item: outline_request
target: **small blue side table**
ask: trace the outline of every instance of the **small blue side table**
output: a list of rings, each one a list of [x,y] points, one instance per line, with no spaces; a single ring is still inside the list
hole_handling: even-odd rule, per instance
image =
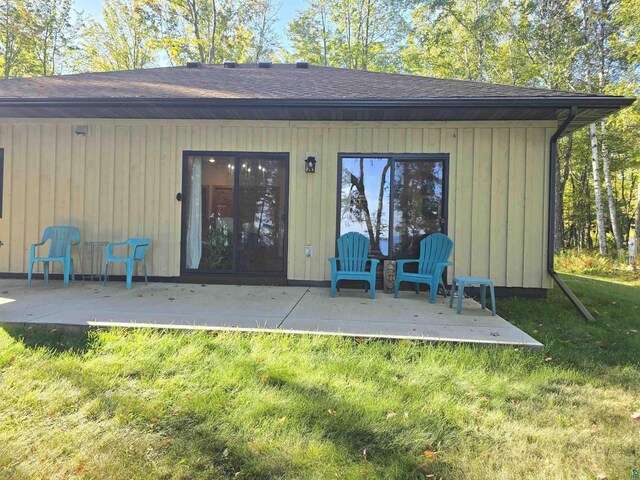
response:
[[[494,286],[491,279],[479,277],[454,277],[452,283],[450,301],[450,308],[453,308],[453,299],[456,288],[458,297],[457,304],[457,314],[460,314],[462,309],[462,301],[464,293],[464,289],[466,286],[479,285],[481,294],[481,305],[484,310],[486,307],[486,288],[489,287],[491,299],[492,314],[496,317],[495,301]]]

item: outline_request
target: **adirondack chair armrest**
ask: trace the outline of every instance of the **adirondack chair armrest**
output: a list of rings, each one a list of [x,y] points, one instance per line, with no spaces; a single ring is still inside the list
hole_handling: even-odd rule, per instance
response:
[[[328,260],[330,263],[333,269],[337,271],[338,267],[338,262],[340,262],[340,259],[337,257],[330,257]]]
[[[417,263],[420,261],[416,259],[408,259],[406,260],[397,260],[396,263],[396,270],[397,274],[405,272],[404,271],[404,267],[406,264],[413,263]]]
[[[438,277],[442,275],[442,273],[446,267],[450,266],[454,266],[452,262],[446,261],[448,262],[438,262],[435,267],[436,269],[436,274]]]
[[[374,259],[368,258],[370,259],[366,260],[370,262],[370,271],[376,271],[378,265],[380,261],[379,259]]]

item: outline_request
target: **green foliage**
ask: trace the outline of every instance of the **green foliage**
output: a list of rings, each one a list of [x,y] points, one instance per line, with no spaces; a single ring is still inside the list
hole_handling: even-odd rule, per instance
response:
[[[155,38],[158,32],[153,16],[153,10],[137,0],[105,0],[102,21],[91,20],[83,34],[81,46],[76,63],[76,69],[84,71],[102,71],[139,69],[152,66],[155,62],[156,50]]]
[[[400,69],[400,51],[405,43],[407,25],[403,14],[406,9],[406,2],[399,0],[312,0],[306,10],[301,11],[289,25],[287,33],[293,47],[293,52],[284,56],[289,59],[304,59],[316,64],[337,67],[383,71],[392,71]]]
[[[587,251],[569,250],[557,255],[555,260],[556,268],[561,272],[585,275],[597,275],[602,277],[617,278],[622,278],[630,280],[636,280],[640,279],[640,265],[636,262],[630,265],[627,258],[624,254],[603,256],[594,251]]]
[[[203,256],[204,264],[207,269],[216,270],[231,270],[233,258],[233,237],[230,231],[217,229],[214,229],[206,232],[203,239]]]
[[[639,286],[567,276],[566,280],[594,313],[597,322],[586,323],[557,288],[545,299],[500,299],[498,312],[546,344],[545,352],[527,352],[520,348],[472,346],[399,341],[367,340],[306,335],[192,332],[128,329],[76,331],[42,326],[3,325],[0,334],[0,478],[121,478],[260,479],[339,478],[466,479],[509,478],[618,478],[637,464],[637,441],[640,425],[630,417],[638,408],[640,381]]]

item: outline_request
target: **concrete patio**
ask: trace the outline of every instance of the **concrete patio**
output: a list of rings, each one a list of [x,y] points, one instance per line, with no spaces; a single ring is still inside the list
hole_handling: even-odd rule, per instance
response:
[[[266,287],[153,283],[146,286],[138,282],[131,290],[126,290],[123,283],[113,282],[105,287],[96,282],[78,282],[64,289],[61,281],[52,281],[47,286],[40,280],[34,280],[32,288],[27,288],[26,281],[17,279],[0,279],[0,322],[104,326],[149,327],[219,330],[270,331],[404,339],[526,346],[537,350],[543,345],[499,316],[494,317],[471,299],[464,299],[463,312],[459,316],[441,296],[435,305],[429,305],[426,293],[401,292],[399,299],[377,291],[377,298],[371,301],[362,290],[342,290],[335,299],[330,297],[329,289],[314,287]]]

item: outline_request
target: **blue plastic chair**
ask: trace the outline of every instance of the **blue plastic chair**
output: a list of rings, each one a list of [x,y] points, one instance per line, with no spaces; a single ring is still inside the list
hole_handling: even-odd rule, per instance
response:
[[[146,264],[144,258],[148,247],[152,244],[152,240],[148,238],[131,238],[124,242],[114,243],[109,243],[106,248],[106,260],[104,278],[104,284],[108,283],[109,269],[110,263],[124,263],[126,268],[126,289],[132,289],[132,279],[135,262],[142,262],[143,270],[145,280],[145,284],[148,284]],[[128,254],[126,257],[118,256],[113,254],[113,248],[119,246],[128,246]]]
[[[71,254],[72,246],[80,244],[80,232],[79,228],[71,226],[50,226],[45,229],[40,243],[32,244],[30,248],[28,276],[28,285],[30,288],[32,279],[33,265],[37,262],[43,262],[44,276],[45,284],[48,284],[49,270],[49,262],[60,262],[63,264],[64,286],[68,286],[70,275],[73,282],[75,279],[74,263]],[[49,251],[47,256],[37,256],[36,248],[44,245],[48,241],[50,242]]]
[[[328,258],[331,265],[331,298],[336,296],[337,285],[340,280],[362,280],[369,284],[370,298],[375,298],[375,291],[376,271],[379,260],[368,258],[370,243],[369,239],[360,233],[350,232],[337,239],[338,257]],[[366,265],[370,261],[369,269],[367,270]]]
[[[445,268],[452,265],[448,260],[453,249],[453,241],[446,235],[439,233],[434,233],[423,239],[420,243],[420,254],[419,259],[413,260],[400,260],[396,262],[395,296],[397,299],[399,287],[401,282],[408,282],[416,284],[415,289],[417,295],[419,292],[419,286],[421,283],[428,284],[430,289],[430,303],[435,303],[438,287],[442,284],[446,296],[446,287],[442,279],[442,275]],[[417,273],[404,272],[404,266],[410,263],[418,263],[418,269]]]

